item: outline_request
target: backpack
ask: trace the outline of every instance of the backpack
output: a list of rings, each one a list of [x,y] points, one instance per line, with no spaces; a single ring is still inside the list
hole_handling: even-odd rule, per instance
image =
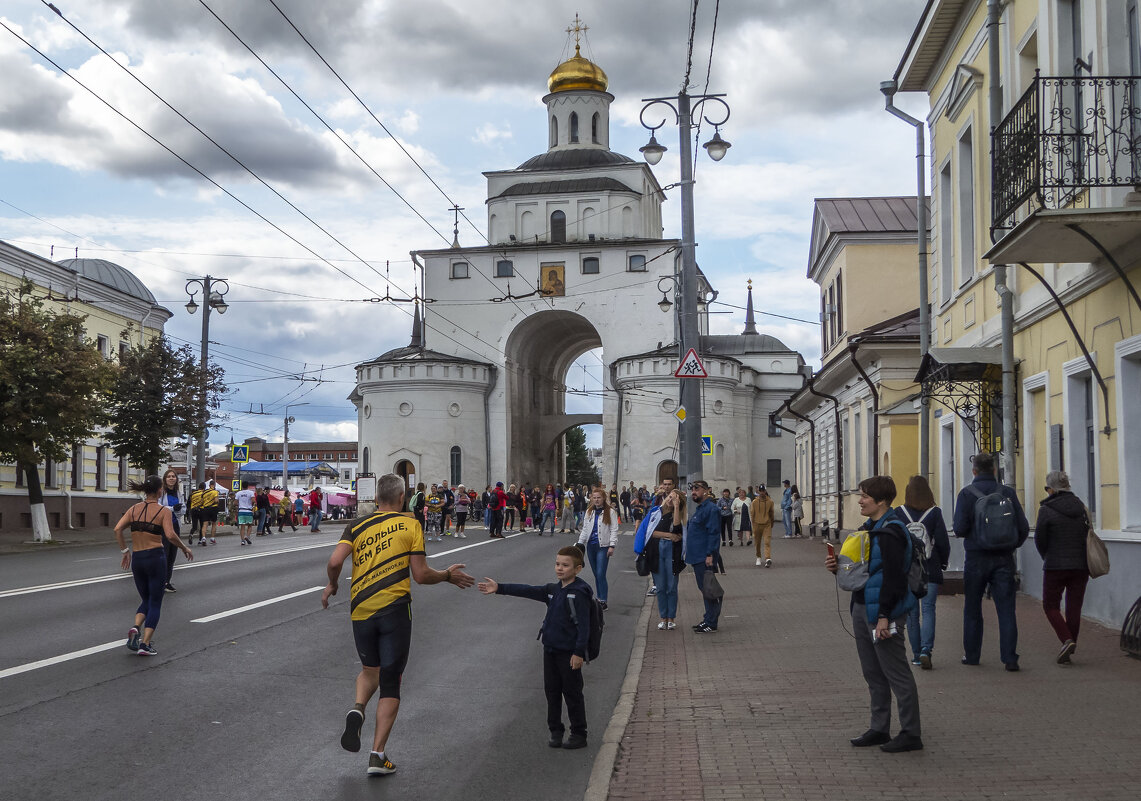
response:
[[[588,598],[588,604],[590,612],[589,619],[590,628],[586,651],[586,662],[596,660],[600,652],[601,642],[604,626],[604,612],[600,602],[591,594]],[[573,601],[568,597],[567,601],[570,617],[577,628],[578,624],[576,612]]]
[[[408,511],[415,511],[415,508],[418,504],[423,494],[419,492],[415,492],[411,497],[408,502]]]
[[[1011,551],[1019,546],[1019,533],[1017,529],[1014,503],[1011,498],[1002,493],[1003,485],[999,484],[993,493],[985,494],[972,484],[966,488],[977,497],[974,510],[974,523],[972,536],[980,549],[990,551]]]
[[[934,542],[923,521],[931,510],[936,507],[931,507],[923,512],[922,516],[917,520],[913,520],[910,514],[904,506],[899,506],[898,511],[904,515],[907,519],[905,526],[914,538],[918,539],[922,546],[924,559],[929,559],[932,555],[934,551]]]
[[[928,579],[926,565],[926,546],[923,539],[915,533],[912,527],[917,525],[922,528],[922,524],[917,521],[905,525],[901,519],[893,522],[899,524],[908,546],[904,561],[907,566],[907,580],[908,588],[915,597],[920,599],[926,597],[928,590]]]

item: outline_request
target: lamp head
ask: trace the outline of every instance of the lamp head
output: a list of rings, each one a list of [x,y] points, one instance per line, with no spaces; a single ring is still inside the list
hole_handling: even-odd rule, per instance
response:
[[[666,147],[657,142],[656,138],[652,132],[649,142],[638,150],[643,154],[646,162],[651,165],[655,165],[659,163],[667,149]]]
[[[192,297],[185,305],[186,310],[191,314],[195,314],[198,308],[198,305]]]
[[[721,160],[726,154],[727,150],[731,147],[731,143],[722,139],[719,134],[715,129],[715,133],[712,139],[703,145],[711,159],[716,162]]]
[[[660,309],[663,313],[668,313],[673,304],[672,303],[663,291],[663,296],[658,305]]]

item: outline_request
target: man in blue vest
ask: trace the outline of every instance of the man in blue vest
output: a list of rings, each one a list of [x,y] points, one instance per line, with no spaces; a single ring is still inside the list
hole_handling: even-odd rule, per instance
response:
[[[850,609],[854,635],[863,676],[869,688],[871,703],[871,725],[865,733],[849,740],[854,747],[881,746],[881,750],[891,753],[922,749],[918,691],[907,659],[904,635],[906,617],[918,601],[907,585],[909,535],[890,505],[897,495],[894,482],[889,476],[874,476],[859,483],[859,509],[868,519],[860,528],[869,531],[870,552],[867,581],[863,588],[852,592]],[[892,693],[896,699],[901,730],[893,740],[890,733]],[[835,574],[838,568],[836,556],[828,556],[825,567]]]

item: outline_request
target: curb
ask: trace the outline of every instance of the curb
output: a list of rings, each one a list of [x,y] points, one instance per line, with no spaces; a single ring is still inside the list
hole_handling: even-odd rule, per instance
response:
[[[636,626],[632,649],[618,699],[608,725],[603,735],[602,743],[594,762],[590,779],[583,801],[606,801],[609,793],[610,782],[618,756],[619,745],[632,715],[647,639],[647,629],[651,608],[657,601],[651,596],[647,596]]]

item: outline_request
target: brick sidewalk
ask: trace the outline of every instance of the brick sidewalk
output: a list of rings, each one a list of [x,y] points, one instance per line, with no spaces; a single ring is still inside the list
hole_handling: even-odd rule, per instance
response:
[[[921,701],[925,751],[895,755],[851,747],[847,740],[868,728],[868,695],[851,637],[840,626],[850,627],[847,593],[840,593],[838,617],[834,579],[823,569],[824,550],[820,540],[774,540],[774,568],[754,568],[752,548],[725,548],[727,602],[718,633],[698,636],[689,627],[701,617],[701,601],[690,569],[681,575],[678,630],[659,633],[656,599],[652,598],[645,650],[631,716],[619,745],[608,798],[656,801],[707,799],[977,799],[981,798],[1133,800],[1141,796],[1135,765],[1141,749],[1141,663],[1118,650],[1118,633],[1085,621],[1072,667],[1057,666],[1054,661],[1059,645],[1036,600],[1024,595],[1018,598],[1020,673],[1006,673],[998,658],[997,627],[992,604],[985,602],[986,633],[981,667],[961,666],[962,596],[940,598],[933,671],[915,670]]]

